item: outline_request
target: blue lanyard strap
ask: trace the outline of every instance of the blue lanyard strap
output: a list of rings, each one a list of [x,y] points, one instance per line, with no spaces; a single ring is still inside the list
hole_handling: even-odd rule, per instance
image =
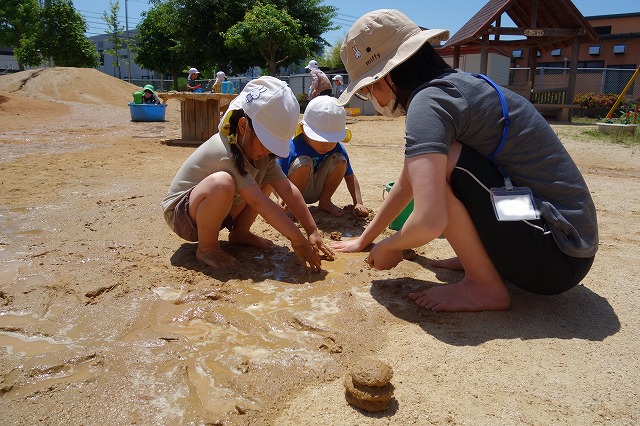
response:
[[[484,80],[488,83],[497,91],[500,101],[503,113],[504,121],[504,125],[503,129],[502,138],[498,146],[487,158],[492,162],[497,154],[501,151],[505,144],[507,139],[510,120],[506,100],[501,90],[498,85],[486,76],[482,74],[471,74]]]

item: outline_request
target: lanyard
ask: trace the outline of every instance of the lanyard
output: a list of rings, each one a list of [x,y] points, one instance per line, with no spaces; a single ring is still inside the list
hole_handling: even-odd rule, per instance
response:
[[[503,148],[506,143],[510,122],[507,104],[504,96],[498,85],[485,75],[481,74],[471,74],[476,77],[483,79],[493,87],[498,94],[503,112],[504,124],[501,141],[494,151],[488,155],[488,159],[495,165],[505,180],[505,185],[508,190],[512,190],[513,186],[505,170],[498,164],[494,160],[496,156]]]

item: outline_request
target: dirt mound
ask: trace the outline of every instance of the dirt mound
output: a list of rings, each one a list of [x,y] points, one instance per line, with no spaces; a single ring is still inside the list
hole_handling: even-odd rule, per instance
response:
[[[25,97],[52,101],[91,104],[102,104],[125,105],[132,100],[132,93],[140,89],[139,87],[103,73],[95,69],[66,67],[48,68],[24,71],[0,77],[0,92],[4,92]]]

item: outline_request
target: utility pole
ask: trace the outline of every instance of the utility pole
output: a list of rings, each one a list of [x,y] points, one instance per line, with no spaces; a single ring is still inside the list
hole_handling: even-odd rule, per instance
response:
[[[130,84],[131,80],[131,60],[130,39],[128,21],[128,0],[125,0],[125,22],[126,28],[127,48],[127,52],[128,74],[128,81]]]

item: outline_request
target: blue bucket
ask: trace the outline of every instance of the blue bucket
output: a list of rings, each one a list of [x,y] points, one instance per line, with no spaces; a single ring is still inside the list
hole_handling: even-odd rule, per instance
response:
[[[232,94],[233,92],[233,83],[228,81],[225,81],[221,82],[221,93],[226,94]]]
[[[165,121],[165,113],[167,105],[165,104],[136,104],[132,102],[128,104],[130,108],[131,120],[135,122],[138,121],[150,122]]]

